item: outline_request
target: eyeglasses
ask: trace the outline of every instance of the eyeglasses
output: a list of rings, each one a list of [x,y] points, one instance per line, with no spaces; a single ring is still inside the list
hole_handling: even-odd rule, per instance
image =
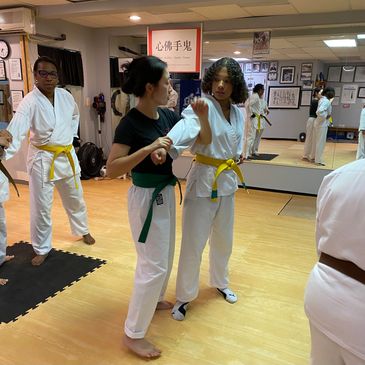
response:
[[[49,71],[43,70],[39,70],[37,71],[40,77],[44,78],[48,78],[48,76],[52,79],[57,79],[58,77],[58,73],[55,71],[47,72]]]

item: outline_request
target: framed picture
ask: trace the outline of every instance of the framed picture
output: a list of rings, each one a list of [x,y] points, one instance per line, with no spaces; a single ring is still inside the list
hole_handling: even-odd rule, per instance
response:
[[[244,67],[244,73],[251,73],[252,71],[252,63],[246,63]]]
[[[260,72],[261,63],[259,62],[252,62],[252,72],[258,73],[259,72]]]
[[[330,82],[340,82],[341,76],[342,67],[340,66],[330,66],[328,69],[327,81]]]
[[[260,72],[263,73],[267,73],[269,69],[269,62],[261,62]]]
[[[300,86],[286,87],[288,86],[275,86],[269,87],[268,98],[268,108],[273,109],[298,109],[299,107],[300,94],[301,90]]]
[[[0,105],[4,105],[4,90],[1,90],[0,88]]]
[[[295,71],[295,66],[283,66],[281,67],[280,78],[280,83],[283,84],[290,84],[294,83]]]
[[[5,64],[4,60],[0,60],[0,80],[6,80],[6,71]]]
[[[360,98],[365,98],[365,87],[359,87],[358,93],[357,97]]]
[[[342,86],[341,101],[342,104],[355,104],[358,93],[358,85],[352,84],[346,84]]]
[[[270,61],[269,64],[269,72],[273,72],[277,73],[278,71],[278,61]]]
[[[277,72],[269,72],[268,75],[268,81],[276,81],[277,79]]]
[[[10,91],[12,106],[13,112],[16,112],[18,106],[21,101],[22,101],[23,97],[23,91],[21,90],[12,90]]]
[[[22,79],[21,58],[12,58],[14,59],[9,59],[9,63],[10,79],[14,81],[21,81]]]
[[[303,84],[302,88],[305,89],[313,89],[313,80],[303,80]]]
[[[365,66],[357,66],[356,69],[355,73],[354,82],[365,82]]]
[[[302,90],[301,93],[301,101],[300,105],[303,106],[310,106],[311,104],[312,94],[312,90]]]
[[[345,70],[342,66],[341,78],[341,82],[353,82],[354,80],[354,78],[356,67],[350,68],[349,70]]]
[[[312,79],[312,75],[313,63],[302,63],[301,65],[301,69],[300,80],[310,80]]]
[[[335,96],[340,96],[341,94],[341,88],[339,85],[338,87],[334,87],[335,92]]]

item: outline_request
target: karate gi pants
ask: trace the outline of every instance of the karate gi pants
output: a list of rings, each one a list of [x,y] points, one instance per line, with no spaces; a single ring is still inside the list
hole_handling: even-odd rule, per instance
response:
[[[317,118],[316,118],[314,122],[313,133],[313,139],[312,156],[314,156],[315,162],[316,163],[324,163],[323,157],[323,153],[325,148],[327,136],[328,127],[327,123],[327,119],[323,121]]]
[[[33,163],[29,178],[30,202],[31,217],[30,218],[30,227],[31,241],[34,250],[37,255],[45,255],[52,249],[52,225],[51,212],[53,201],[54,188],[56,187],[59,193],[70,223],[72,233],[77,236],[81,236],[85,235],[89,232],[87,220],[87,211],[83,196],[83,191],[80,179],[80,174],[76,175],[76,179],[78,186],[77,190],[75,186],[75,180],[73,176],[58,180],[52,181],[44,181],[43,174],[42,161],[39,159]]]
[[[1,203],[0,201],[0,265],[2,265],[5,259],[6,254],[7,238],[6,221],[5,216],[5,212],[2,201]]]
[[[248,133],[246,155],[251,156],[258,153],[259,146],[261,139],[262,133],[263,135],[264,130],[263,128],[259,130],[255,128],[253,121],[254,118],[251,118],[250,128]]]
[[[314,122],[316,118],[313,117],[309,117],[306,124],[306,137],[305,141],[303,157],[304,157],[310,160],[314,159],[314,155],[312,155],[313,139],[313,134]]]
[[[141,188],[134,185],[129,189],[128,196],[128,211],[131,230],[137,254],[137,261],[135,274],[134,285],[124,329],[127,336],[134,339],[144,338],[154,314],[158,303],[163,300],[172,268],[175,244],[176,207],[174,186],[167,186],[161,191],[162,199],[159,197],[153,204],[153,216],[146,243],[137,242],[150,206],[153,188]]]
[[[232,252],[233,236],[234,208],[234,193],[228,196],[219,197],[217,202],[213,202],[210,198],[201,198],[189,199],[185,198],[183,210],[182,233],[182,238],[180,255],[176,286],[176,295],[177,301],[184,302],[189,302],[193,300],[198,296],[199,288],[199,277],[202,254],[209,237],[210,250],[209,255],[210,269],[210,286],[222,289],[227,288],[229,283],[228,274],[228,263]]]
[[[364,159],[365,157],[365,141],[364,136],[362,131],[359,131],[358,134],[358,145],[356,159]]]
[[[360,358],[346,349],[342,347],[332,340],[322,332],[316,328],[313,324],[310,324],[311,338],[311,365],[365,365],[365,360]]]

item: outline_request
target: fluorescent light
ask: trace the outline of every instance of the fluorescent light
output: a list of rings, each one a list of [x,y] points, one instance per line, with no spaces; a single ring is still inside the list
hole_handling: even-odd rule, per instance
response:
[[[356,47],[356,43],[355,39],[337,39],[333,40],[324,40],[324,43],[329,47],[333,47],[331,48],[338,47]]]
[[[137,15],[132,15],[128,18],[132,21],[137,21],[141,20],[141,17]]]
[[[239,62],[240,61],[247,61],[250,59],[246,58],[234,58],[235,60]]]
[[[215,62],[219,60],[218,58],[210,58],[209,61]]]
[[[211,42],[209,41],[204,41],[205,44],[209,44]]]
[[[357,37],[357,39],[365,39],[365,34],[358,34]]]
[[[239,51],[234,51],[233,53],[237,55],[242,53]]]

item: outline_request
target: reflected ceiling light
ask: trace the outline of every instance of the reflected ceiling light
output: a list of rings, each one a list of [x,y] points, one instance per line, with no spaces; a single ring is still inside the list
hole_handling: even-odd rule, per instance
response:
[[[215,62],[219,60],[218,58],[210,58],[209,61]]]
[[[343,67],[343,71],[347,72],[351,72],[355,71],[355,66],[349,65],[344,65]]]
[[[211,42],[209,41],[204,41],[205,44],[209,44]]]
[[[357,39],[365,39],[365,34],[358,34],[357,37]]]
[[[233,53],[237,55],[242,53],[239,51],[234,51]]]
[[[356,47],[356,43],[355,39],[334,39],[332,40],[325,40],[323,41],[327,46],[332,48],[339,47]]]
[[[235,60],[239,62],[240,61],[247,61],[250,59],[248,58],[234,58]]]
[[[141,20],[141,17],[137,15],[131,15],[129,18],[130,20],[136,22]]]

